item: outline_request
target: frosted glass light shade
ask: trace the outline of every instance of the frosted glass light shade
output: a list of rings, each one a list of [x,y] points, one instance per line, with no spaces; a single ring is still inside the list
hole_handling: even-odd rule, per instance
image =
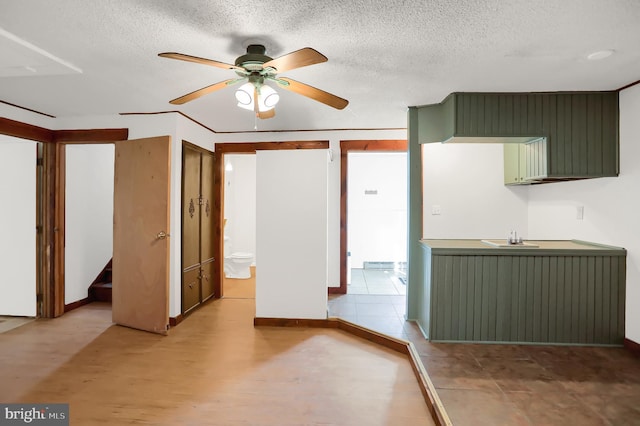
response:
[[[240,87],[235,91],[235,96],[238,102],[237,106],[249,110],[253,110],[253,103],[254,85],[251,83],[246,83]]]
[[[279,95],[274,89],[266,85],[262,85],[258,92],[258,111],[263,112],[273,109],[279,100]],[[255,86],[251,83],[246,83],[238,88],[235,93],[236,98],[238,102],[236,106],[249,110],[254,110],[254,100]]]

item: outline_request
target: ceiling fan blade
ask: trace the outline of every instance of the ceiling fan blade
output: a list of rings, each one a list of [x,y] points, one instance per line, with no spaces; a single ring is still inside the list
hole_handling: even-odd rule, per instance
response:
[[[180,105],[193,100],[210,93],[215,91],[220,90],[245,79],[244,77],[239,79],[231,79],[219,82],[205,87],[189,93],[185,95],[170,101],[171,104]]]
[[[189,55],[172,52],[159,53],[158,56],[163,57],[202,64],[221,68],[226,69],[231,69],[242,72],[246,73],[246,70],[244,68],[233,65],[209,59],[197,57]]]
[[[266,119],[273,118],[275,115],[275,110],[274,108],[270,109],[270,110],[262,112],[258,112],[258,117],[261,119]]]
[[[327,57],[326,57],[314,49],[307,47],[284,55],[267,62],[263,64],[263,68],[271,67],[275,69],[277,73],[288,71],[294,69],[327,61]]]
[[[317,101],[325,104],[334,108],[342,110],[350,103],[345,99],[303,83],[287,78],[286,77],[272,79],[279,84],[279,86],[285,89],[310,98]]]

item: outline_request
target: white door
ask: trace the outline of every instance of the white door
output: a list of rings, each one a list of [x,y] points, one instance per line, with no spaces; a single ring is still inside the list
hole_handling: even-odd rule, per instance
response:
[[[275,150],[271,151],[257,151],[256,158],[256,264],[257,268],[256,291],[256,317],[271,318],[323,319],[327,317],[327,272],[328,258],[327,227],[328,155],[327,150]]]

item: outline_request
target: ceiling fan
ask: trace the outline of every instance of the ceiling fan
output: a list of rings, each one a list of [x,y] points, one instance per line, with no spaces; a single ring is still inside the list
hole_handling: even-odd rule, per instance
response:
[[[170,103],[180,105],[210,93],[243,82],[247,82],[235,92],[239,107],[253,110],[258,118],[265,119],[275,117],[274,105],[280,100],[277,92],[265,82],[272,81],[279,87],[307,97],[337,109],[343,109],[348,105],[348,101],[335,95],[289,78],[277,76],[279,73],[327,61],[326,57],[314,49],[307,47],[284,55],[274,59],[265,54],[266,50],[265,46],[260,44],[248,44],[246,54],[238,57],[233,65],[209,59],[173,52],[160,53],[158,56],[227,69],[235,71],[238,77],[219,82],[194,91],[170,101]]]

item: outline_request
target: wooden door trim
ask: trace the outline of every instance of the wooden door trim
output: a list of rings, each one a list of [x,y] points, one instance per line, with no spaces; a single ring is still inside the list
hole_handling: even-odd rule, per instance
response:
[[[407,140],[344,140],[340,142],[340,157],[341,175],[340,180],[341,184],[340,197],[340,287],[328,287],[329,294],[347,294],[347,263],[348,225],[347,221],[348,183],[348,152],[407,152]]]
[[[216,217],[214,225],[215,229],[215,233],[218,242],[215,246],[214,256],[220,262],[214,270],[214,284],[215,298],[220,298],[224,296],[223,279],[223,232],[222,225],[224,221],[223,213],[224,193],[224,154],[255,154],[257,150],[280,150],[303,149],[329,149],[329,140],[317,140],[315,141],[294,141],[272,142],[250,142],[216,143],[214,145],[215,153],[220,154],[214,156],[214,194],[217,194],[217,198],[214,203],[213,213]]]
[[[108,143],[128,139],[129,128],[103,129],[53,130],[6,118],[0,116],[0,134],[22,139],[43,143],[42,162],[43,169],[41,187],[42,194],[37,194],[41,203],[42,219],[42,228],[39,248],[42,265],[36,265],[36,279],[40,284],[37,297],[39,309],[37,316],[45,318],[52,318],[64,314],[64,194],[65,188],[64,184],[65,168],[64,160],[65,144],[70,143]]]

